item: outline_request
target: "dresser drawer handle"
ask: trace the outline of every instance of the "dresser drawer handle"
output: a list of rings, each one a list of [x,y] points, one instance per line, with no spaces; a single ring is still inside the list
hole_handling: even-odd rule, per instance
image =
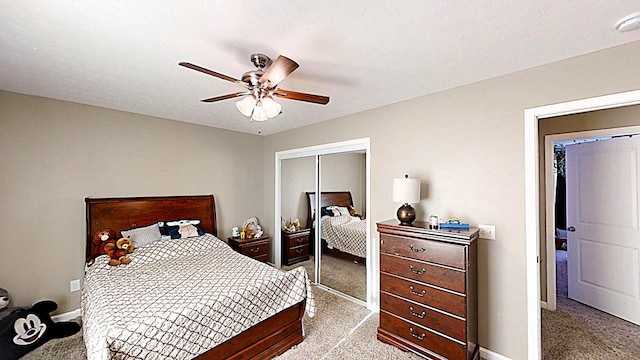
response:
[[[257,253],[261,250],[258,248],[251,248],[250,251],[254,253]]]
[[[298,238],[295,240],[299,243],[302,243],[306,241],[306,239],[304,238]]]
[[[417,253],[421,253],[427,250],[423,247],[418,249],[419,248],[414,248],[412,244],[409,245],[409,246],[411,250],[412,251]]]
[[[410,264],[410,269],[414,274],[421,275],[425,273],[427,269],[423,268],[421,270],[417,270],[411,265]]]
[[[424,333],[423,333],[420,335],[414,332],[413,328],[410,327],[409,329],[412,336],[417,339],[419,340],[423,340],[426,334]]]
[[[422,297],[426,294],[426,290],[424,290],[424,289],[420,292],[415,291],[413,286],[410,286],[410,293],[414,295]]]
[[[426,312],[424,311],[420,312],[422,313],[420,314],[414,311],[414,309],[411,305],[409,309],[411,314],[412,315],[421,319],[426,315]]]
[[[297,249],[294,251],[298,254],[301,254],[303,251],[303,249]]]

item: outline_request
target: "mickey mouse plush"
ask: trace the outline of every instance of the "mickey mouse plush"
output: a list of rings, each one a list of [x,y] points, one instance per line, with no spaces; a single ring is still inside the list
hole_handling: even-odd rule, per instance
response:
[[[17,359],[50,340],[56,338],[60,338],[72,335],[76,333],[80,330],[80,324],[73,322],[53,322],[50,316],[50,312],[54,311],[58,307],[56,303],[50,300],[46,300],[35,303],[31,308],[18,308],[14,310],[7,316],[0,320],[0,353],[3,359]]]

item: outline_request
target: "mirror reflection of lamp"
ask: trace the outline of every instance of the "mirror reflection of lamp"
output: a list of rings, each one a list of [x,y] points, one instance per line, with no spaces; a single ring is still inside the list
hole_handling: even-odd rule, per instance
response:
[[[397,217],[400,222],[400,225],[411,225],[416,217],[415,210],[409,203],[420,203],[420,179],[411,178],[407,175],[403,178],[393,178],[393,202],[404,203],[397,211]]]

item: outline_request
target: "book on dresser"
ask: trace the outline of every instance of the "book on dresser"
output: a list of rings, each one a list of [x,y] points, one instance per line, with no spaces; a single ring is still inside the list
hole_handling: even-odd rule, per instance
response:
[[[479,232],[477,228],[463,229],[430,229],[427,222],[416,221],[411,225],[400,225],[396,219],[377,223],[377,228],[380,235],[380,324],[377,334],[379,340],[393,345],[405,351],[411,351],[429,359],[479,359],[477,293],[477,241]]]

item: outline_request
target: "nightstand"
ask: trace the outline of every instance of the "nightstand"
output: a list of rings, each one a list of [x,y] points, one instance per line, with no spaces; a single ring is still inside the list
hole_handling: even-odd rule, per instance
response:
[[[267,262],[268,251],[269,243],[269,236],[263,236],[258,238],[248,238],[244,239],[228,237],[228,244],[236,251],[242,254],[250,257],[259,261]]]
[[[309,239],[310,229],[302,229],[294,232],[290,232],[282,231],[282,260],[284,265],[291,265],[301,261],[305,261],[309,259]]]

